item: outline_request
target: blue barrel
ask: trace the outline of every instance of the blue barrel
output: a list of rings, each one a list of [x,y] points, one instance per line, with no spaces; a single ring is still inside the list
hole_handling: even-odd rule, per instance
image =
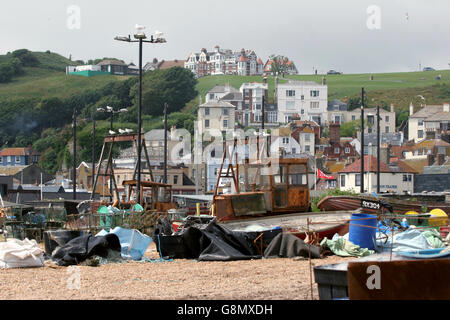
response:
[[[352,214],[349,229],[349,241],[363,248],[367,248],[371,250],[375,248],[376,229],[377,225],[377,216],[368,214]]]

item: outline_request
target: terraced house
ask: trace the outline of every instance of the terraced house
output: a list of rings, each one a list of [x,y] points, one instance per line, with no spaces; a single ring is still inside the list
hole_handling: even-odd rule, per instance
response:
[[[184,67],[192,71],[196,77],[199,77],[211,75],[254,75],[263,75],[263,63],[261,59],[257,57],[256,53],[252,50],[247,50],[243,49],[234,52],[230,49],[222,49],[218,46],[215,46],[214,51],[208,52],[206,48],[203,48],[200,53],[191,53],[184,63]]]
[[[30,146],[25,148],[6,148],[0,151],[0,166],[25,166],[35,164],[39,162],[40,153],[34,150]]]

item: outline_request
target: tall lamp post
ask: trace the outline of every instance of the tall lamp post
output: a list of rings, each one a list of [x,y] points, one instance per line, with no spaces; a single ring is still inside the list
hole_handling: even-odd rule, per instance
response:
[[[163,37],[163,33],[156,31],[155,35],[151,35],[149,40],[145,40],[148,38],[143,31],[146,27],[135,25],[136,33],[133,37],[137,40],[132,40],[130,34],[128,37],[122,36],[117,36],[113,39],[120,41],[129,42],[139,42],[139,88],[138,111],[138,136],[137,173],[137,202],[140,203],[141,197],[141,149],[142,147],[141,134],[142,122],[141,124],[142,110],[142,47],[143,43],[165,43],[166,41]]]
[[[126,112],[129,110],[125,108],[123,108],[118,110],[114,110],[112,107],[108,106],[105,107],[107,108],[97,108],[97,112],[101,112],[110,113],[110,130],[113,131],[113,122],[114,114],[116,114]]]
[[[125,112],[129,111],[125,108],[119,109],[120,110],[115,110],[111,107],[110,106],[106,106],[106,110],[105,108],[97,108],[97,112],[101,112],[110,113],[110,132],[108,132],[112,135],[115,134],[113,130],[113,120],[114,114],[116,114]],[[113,196],[112,192],[113,186],[113,182],[110,176],[109,192],[110,194],[111,201],[113,200]],[[112,162],[111,165],[112,167]]]
[[[76,197],[76,124],[77,126],[76,119],[76,108],[74,108],[73,113],[73,182],[72,180],[73,188],[73,198],[75,201]]]

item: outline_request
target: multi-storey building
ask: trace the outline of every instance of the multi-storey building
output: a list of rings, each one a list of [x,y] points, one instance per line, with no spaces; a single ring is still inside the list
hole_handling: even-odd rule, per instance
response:
[[[426,139],[439,138],[443,135],[447,135],[450,130],[450,103],[446,103],[442,105],[433,105],[425,106],[414,114],[414,106],[410,104],[410,116],[408,122],[408,139],[416,142],[421,141]]]
[[[262,108],[263,98],[264,96],[265,106],[267,105],[268,95],[268,83],[254,83],[243,83],[239,89],[242,95],[242,109],[237,109],[237,122],[244,126],[247,126],[251,123],[261,123],[262,119]],[[267,120],[267,110],[266,115],[265,120]]]
[[[200,53],[191,53],[187,59],[185,60],[184,67],[192,71],[196,77],[200,77],[210,75],[220,75],[224,74],[237,75],[263,75],[263,63],[261,59],[257,57],[255,51],[242,49],[239,51],[234,52],[229,49],[221,49],[217,45],[212,52],[208,52],[204,47]]]
[[[327,123],[327,107],[328,101],[326,84],[321,84],[311,81],[292,81],[292,80],[282,84],[277,84],[276,92],[278,104],[278,122],[285,123],[290,123],[294,117],[302,120],[314,120],[317,124],[322,125]]]
[[[380,107],[380,133],[391,133],[395,132],[396,124],[396,115],[392,104],[390,112]],[[377,108],[364,108],[364,115],[368,123],[369,124],[365,125],[364,132],[367,133],[373,133],[377,131]],[[359,120],[361,117],[361,110],[358,108],[351,111],[348,111],[344,113],[345,122],[350,121]]]

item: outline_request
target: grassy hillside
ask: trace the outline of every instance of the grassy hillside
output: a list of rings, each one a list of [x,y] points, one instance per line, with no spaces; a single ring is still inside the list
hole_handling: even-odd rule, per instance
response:
[[[398,108],[403,110],[407,107],[411,101],[415,104],[420,104],[421,100],[416,95],[423,95],[426,99],[426,104],[440,103],[450,100],[450,96],[444,95],[443,97],[438,87],[442,84],[450,85],[450,70],[440,70],[442,71],[424,72],[387,73],[373,74],[374,79],[370,80],[370,74],[326,75],[326,81],[328,88],[328,99],[344,99],[347,97],[360,96],[362,87],[364,87],[370,101],[384,101],[389,104],[392,103]],[[216,84],[223,85],[229,82],[231,86],[238,88],[245,82],[262,82],[262,76],[209,76],[200,78],[197,87],[204,103],[206,92],[213,88]],[[323,75],[297,75],[278,80],[281,84],[289,79],[308,81],[314,81],[321,84]],[[268,76],[269,92],[269,97],[273,99],[274,82],[274,77]],[[434,79],[440,74],[441,80]]]
[[[32,55],[36,57],[39,63],[36,67],[23,67],[24,74],[13,78],[11,82],[7,83],[0,83],[0,100],[20,98],[47,98],[51,97],[66,98],[74,94],[80,93],[88,89],[94,89],[99,88],[110,82],[127,80],[129,78],[125,76],[99,76],[93,77],[73,76],[68,76],[64,73],[67,65],[79,65],[80,63],[70,60],[58,54],[49,52],[32,52]],[[10,53],[6,55],[0,55],[0,63],[7,62],[13,57]]]
[[[0,100],[4,99],[25,98],[46,98],[51,97],[66,98],[74,94],[80,93],[88,89],[94,89],[99,88],[110,82],[127,80],[127,76],[114,76],[108,75],[91,77],[87,77],[72,75],[68,76],[63,72],[39,68],[24,68],[26,75],[14,78],[12,82],[4,84],[0,84]]]

